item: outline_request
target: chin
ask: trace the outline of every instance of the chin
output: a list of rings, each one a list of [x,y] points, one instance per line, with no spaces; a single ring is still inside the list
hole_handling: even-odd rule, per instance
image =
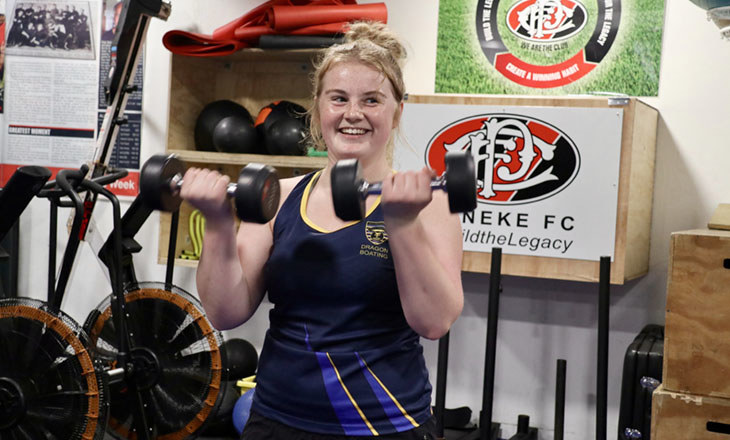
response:
[[[359,158],[368,153],[369,148],[364,146],[346,145],[348,146],[340,146],[333,149],[329,149],[329,151],[332,151],[336,157],[340,159]]]

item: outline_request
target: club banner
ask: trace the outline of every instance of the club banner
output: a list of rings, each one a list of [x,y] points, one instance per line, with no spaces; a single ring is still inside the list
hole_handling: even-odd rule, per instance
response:
[[[468,151],[475,160],[478,204],[474,212],[461,214],[464,251],[490,252],[493,247],[501,247],[506,254],[593,260],[605,255],[614,255],[623,108],[587,108],[421,104],[406,103],[401,128],[406,145],[396,146],[395,165],[401,169],[417,169],[425,165],[439,173],[444,172],[444,156],[449,151]]]
[[[441,0],[439,4],[439,25],[435,92],[442,93],[514,94],[570,94],[596,92],[618,93],[633,96],[657,96],[664,9],[664,0],[648,0],[640,2],[616,0]]]

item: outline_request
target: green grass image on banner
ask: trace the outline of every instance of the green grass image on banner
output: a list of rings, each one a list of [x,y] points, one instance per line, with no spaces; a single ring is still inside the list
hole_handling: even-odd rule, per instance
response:
[[[623,93],[632,96],[657,96],[664,12],[664,0],[630,0],[621,2],[621,16],[617,36],[608,53],[598,65],[585,76],[564,86],[544,89],[522,86],[506,78],[490,64],[480,48],[477,36],[476,23],[478,0],[440,0],[435,93],[446,93],[559,95],[598,92]],[[512,55],[530,64],[541,65],[557,64],[573,56],[583,48],[593,32],[597,18],[597,0],[581,1],[587,13],[587,21],[584,28],[576,35],[561,42],[564,47],[557,51],[541,52],[531,49],[530,45],[507,29],[506,13],[512,6],[526,0],[501,0],[497,9],[498,30],[504,44]]]

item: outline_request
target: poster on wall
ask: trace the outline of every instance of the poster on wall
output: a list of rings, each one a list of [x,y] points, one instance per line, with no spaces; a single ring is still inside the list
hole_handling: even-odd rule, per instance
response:
[[[435,91],[439,93],[508,94],[576,94],[597,92],[623,94],[634,96],[657,96],[664,15],[664,0],[648,0],[640,2],[616,0],[440,0],[439,5],[439,20]]]
[[[18,166],[29,165],[45,166],[55,172],[63,168],[76,168],[91,159],[95,144],[95,107],[97,58],[93,41],[99,35],[94,30],[98,24],[98,1],[72,1],[6,0],[7,32],[5,78],[5,110],[6,136],[1,159],[3,173],[2,180],[6,181]]]
[[[16,2],[12,9],[12,21],[8,30],[6,46],[8,55],[16,55],[91,60],[95,59],[93,23],[90,19],[91,13],[91,6],[88,1],[60,2],[49,3],[37,0],[27,1]]]
[[[5,145],[5,133],[4,104],[4,96],[5,46],[6,19],[5,8],[5,0],[0,0],[0,146]],[[1,163],[2,156],[0,151],[0,186],[4,185],[2,177],[3,177],[3,171],[1,166],[2,162]]]
[[[109,163],[113,168],[123,168],[129,170],[128,176],[114,183],[109,186],[115,194],[126,196],[136,196],[138,192],[140,161],[142,109],[143,57],[140,57],[135,74],[134,81],[135,91],[129,95],[123,118],[128,122],[120,127]],[[104,85],[109,73],[111,62],[111,49],[124,2],[112,0],[102,0],[102,25],[101,29],[99,75],[97,126],[98,131],[101,127],[107,107]]]
[[[464,251],[491,252],[493,247],[501,247],[506,254],[591,260],[595,260],[604,255],[614,255],[623,108],[586,108],[423,104],[405,103],[401,127],[406,145],[396,147],[395,166],[401,169],[417,169],[425,165],[441,174],[444,170],[444,157],[448,151],[468,151],[475,160],[478,204],[474,212],[461,214]]]
[[[4,100],[4,72],[5,50],[5,36],[6,28],[5,5],[5,0],[0,0],[0,114],[3,114]],[[3,120],[0,115],[0,128],[3,124]],[[3,138],[0,135],[0,140]]]
[[[95,159],[98,131],[106,109],[103,87],[108,71],[114,28],[118,19],[113,14],[122,2],[94,0],[87,1],[5,0],[8,20],[5,89],[5,140],[0,147],[0,185],[4,184],[18,167],[25,165],[37,165],[47,167],[54,173],[63,168],[76,168]],[[131,170],[127,177],[109,186],[116,195],[135,196],[138,191],[141,119],[141,68],[136,78],[140,91],[131,94],[125,117],[129,122],[122,126],[109,165],[115,168],[125,168]]]

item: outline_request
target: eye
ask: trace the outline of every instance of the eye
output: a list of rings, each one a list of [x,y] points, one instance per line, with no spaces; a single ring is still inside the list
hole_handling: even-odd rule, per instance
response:
[[[380,103],[380,100],[376,97],[372,96],[374,97],[371,97],[365,98],[365,103],[368,105],[376,105]]]

